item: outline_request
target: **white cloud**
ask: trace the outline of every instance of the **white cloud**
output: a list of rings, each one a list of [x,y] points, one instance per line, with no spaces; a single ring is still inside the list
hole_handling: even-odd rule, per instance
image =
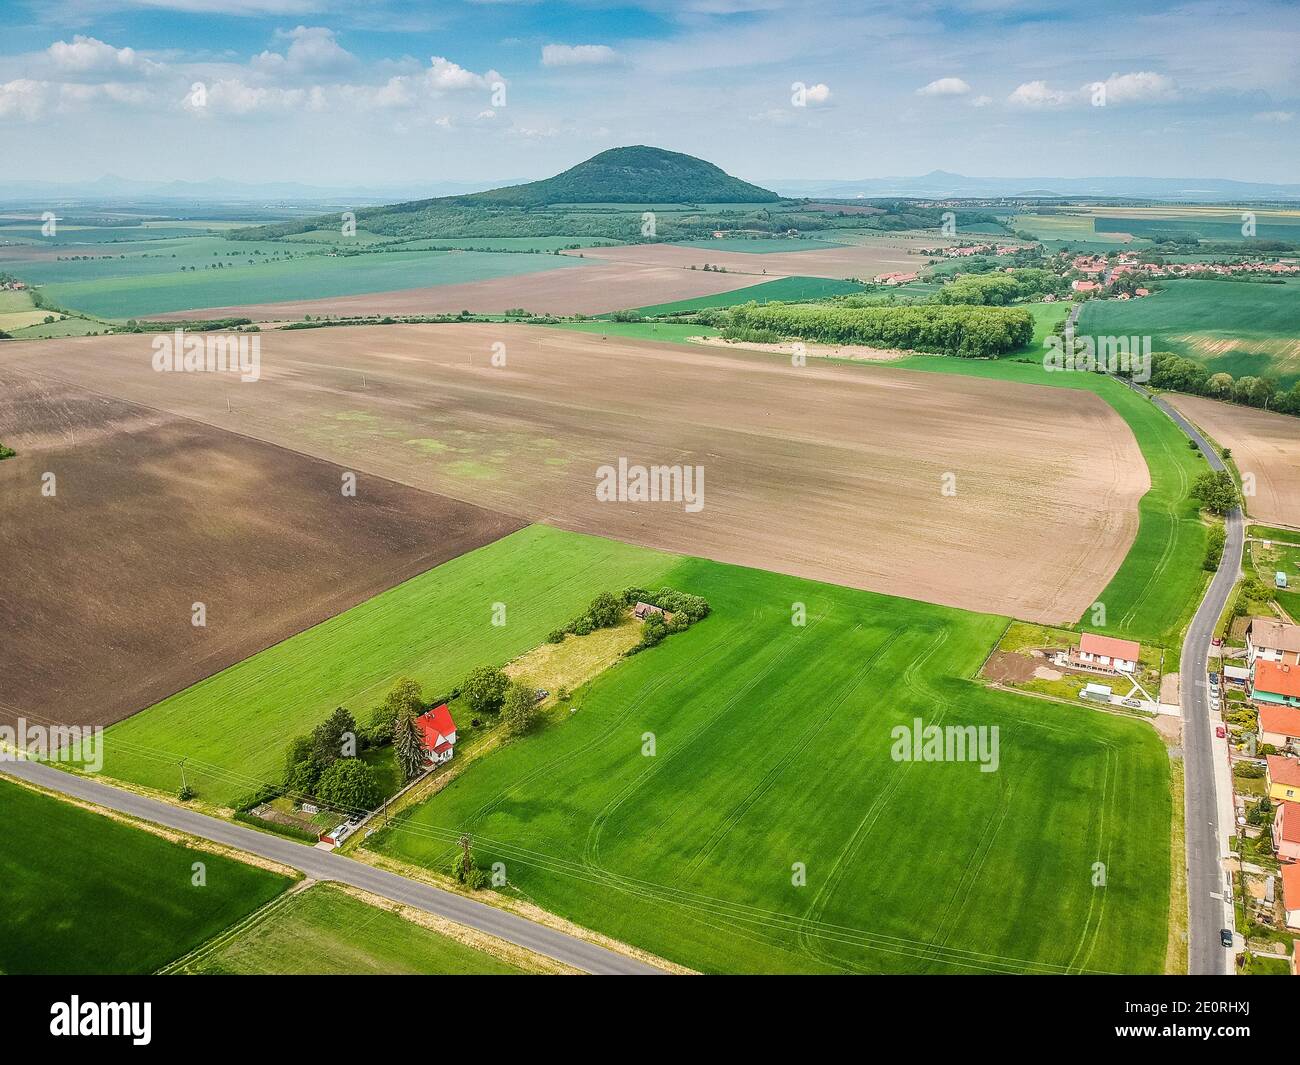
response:
[[[30,79],[17,79],[0,85],[0,118],[15,117],[31,120],[36,119],[44,109],[48,84]]]
[[[557,67],[591,65],[610,65],[619,61],[619,54],[610,46],[601,44],[597,45],[589,44],[579,45],[557,44],[549,44],[542,48],[541,59],[542,65],[549,67]]]
[[[1043,79],[1020,84],[1008,97],[1008,103],[1013,106],[1031,109],[1055,108],[1064,106],[1071,100],[1071,93],[1051,89]]]
[[[502,79],[495,70],[490,70],[483,74],[476,74],[443,57],[433,55],[430,68],[425,72],[425,77],[431,88],[438,92],[450,92],[471,89],[488,89],[492,83]]]
[[[815,106],[824,104],[830,100],[831,96],[831,91],[825,83],[818,83],[807,87],[804,96],[808,105]]]
[[[265,50],[252,61],[255,67],[268,73],[319,74],[343,71],[355,65],[355,57],[338,44],[333,30],[323,27],[309,27],[301,25],[290,31],[281,31],[276,35],[291,42],[285,54]]]
[[[1051,109],[1100,103],[1106,106],[1148,101],[1160,102],[1178,99],[1178,91],[1175,82],[1165,75],[1147,71],[1112,75],[1103,81],[1092,82],[1073,90],[1052,89],[1043,79],[1024,83],[1011,93],[1007,100],[1011,106],[1029,109]]]
[[[933,81],[915,91],[918,95],[929,96],[954,96],[968,94],[971,90],[971,86],[963,80],[956,77],[944,77]]]
[[[1107,105],[1148,100],[1167,100],[1175,98],[1177,94],[1175,83],[1169,77],[1153,72],[1136,72],[1121,75],[1113,74],[1101,84],[1105,86],[1105,97]],[[1096,86],[1085,87],[1090,91]]]
[[[160,69],[158,65],[144,58],[131,47],[117,48],[94,37],[75,35],[72,42],[58,41],[49,46],[46,53],[57,71],[67,74],[110,74],[118,76],[145,73]]]
[[[1275,110],[1255,113],[1252,117],[1255,122],[1281,124],[1291,122],[1295,117],[1294,112]]]

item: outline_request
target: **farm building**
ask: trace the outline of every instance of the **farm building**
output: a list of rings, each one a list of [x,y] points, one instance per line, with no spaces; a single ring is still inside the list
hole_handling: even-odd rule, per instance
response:
[[[1110,672],[1131,673],[1136,671],[1140,654],[1140,644],[1136,642],[1087,633],[1083,633],[1078,648],[1071,648],[1067,658],[1069,664],[1083,668]]]
[[[639,601],[635,604],[633,612],[636,619],[643,620],[652,615],[665,615],[665,611],[661,608],[655,605]]]
[[[1072,290],[1076,292],[1090,292],[1099,291],[1101,287],[1097,282],[1086,280],[1076,280],[1071,283]]]
[[[1290,707],[1266,704],[1259,707],[1259,741],[1280,748],[1289,748],[1300,744],[1300,711]]]
[[[1286,923],[1289,928],[1300,928],[1300,865],[1288,864],[1282,866],[1281,872],[1283,887],[1283,904],[1286,911]]]
[[[1284,802],[1278,805],[1274,823],[1274,841],[1276,852],[1280,860],[1294,862],[1300,858],[1300,803]]]
[[[1300,666],[1269,661],[1261,659],[1255,665],[1251,694],[1251,698],[1258,702],[1300,708]]]
[[[446,704],[442,704],[416,718],[416,723],[426,750],[426,765],[431,766],[449,761],[453,757],[456,738],[456,725]]]
[[[1249,665],[1253,667],[1258,659],[1292,665],[1300,665],[1300,625],[1286,623],[1272,618],[1253,617],[1246,630],[1246,645]]]
[[[1300,762],[1293,758],[1271,755],[1267,757],[1266,778],[1269,798],[1275,802],[1300,802]]]

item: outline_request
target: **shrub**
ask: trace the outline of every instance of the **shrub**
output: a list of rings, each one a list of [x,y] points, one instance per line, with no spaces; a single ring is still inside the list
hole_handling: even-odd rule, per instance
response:
[[[487,871],[481,868],[474,867],[466,875],[464,883],[473,890],[481,890],[489,886],[490,882],[490,877]]]
[[[611,593],[605,592],[600,594],[592,601],[585,616],[589,619],[594,628],[605,628],[617,625],[622,618],[623,603]]]
[[[584,636],[589,634],[594,630],[594,626],[591,620],[587,615],[583,615],[574,621],[570,630],[577,636]]]
[[[382,801],[383,796],[373,768],[366,763],[355,758],[341,758],[336,760],[323,771],[317,785],[316,793],[322,802],[345,811],[371,810]]]
[[[510,735],[521,735],[529,730],[537,719],[537,703],[533,686],[520,680],[510,682],[503,703],[501,717],[507,731]]]
[[[1215,525],[1210,528],[1207,538],[1206,554],[1203,563],[1203,569],[1210,572],[1216,571],[1221,561],[1226,539],[1226,532],[1222,526]]]
[[[556,629],[547,634],[547,642],[554,644],[562,643],[567,634],[563,629]]]
[[[178,800],[182,802],[187,802],[193,799],[196,794],[195,790],[187,784],[181,787],[178,792]]]
[[[473,670],[462,683],[460,690],[473,714],[494,714],[500,710],[510,681],[503,671],[496,667],[484,666]]]

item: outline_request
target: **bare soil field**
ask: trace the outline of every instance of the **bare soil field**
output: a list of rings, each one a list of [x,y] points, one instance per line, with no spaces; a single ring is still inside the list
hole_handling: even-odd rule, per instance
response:
[[[519,307],[535,313],[570,314],[599,314],[630,307],[652,305],[726,292],[756,283],[751,276],[685,270],[666,265],[595,262],[581,269],[564,269],[457,284],[309,300],[210,308],[153,315],[152,320],[179,320],[244,316],[259,321],[299,320],[307,315],[409,315],[455,313],[465,310],[481,314],[497,314]]]
[[[945,604],[1051,623],[1073,622],[1112,577],[1137,533],[1137,502],[1150,484],[1132,431],[1100,397],[1075,391],[860,365],[821,363],[795,368],[781,357],[520,326],[467,324],[280,331],[262,334],[262,379],[233,385],[213,373],[153,373],[147,336],[81,337],[61,343],[58,374],[71,382],[182,414],[374,474],[530,519],[653,547]],[[601,502],[596,495],[598,468],[628,464],[702,466],[705,478],[703,510],[688,513],[683,502]],[[505,344],[506,366],[492,366],[493,344]],[[33,351],[13,358],[18,367],[44,357]]]
[[[782,251],[759,254],[710,248],[706,245],[686,246],[667,244],[613,246],[582,249],[585,258],[651,266],[672,266],[700,274],[704,265],[724,268],[728,275],[737,273],[760,277],[807,276],[834,278],[870,278],[885,272],[918,269],[927,261],[907,251],[906,246],[888,247],[874,243],[786,252]],[[929,246],[937,246],[942,242],[935,238]],[[638,305],[647,306],[656,301],[643,301]],[[720,276],[710,270],[709,276]]]
[[[916,354],[915,352],[896,349],[882,349],[859,345],[841,345],[798,342],[803,354],[809,357],[834,358],[879,362],[895,361]],[[721,337],[707,337],[701,336],[688,338],[693,342],[715,347],[766,352],[792,356],[796,353],[796,342],[771,343],[734,341]]]
[[[340,468],[276,446],[16,370],[0,360],[0,438],[19,452],[0,466],[0,718],[79,724],[109,724],[426,569],[521,527],[520,521],[361,473],[354,498],[344,497]],[[194,603],[204,603],[206,627],[192,624]],[[55,495],[42,496],[42,477],[52,472]]]
[[[1197,424],[1219,444],[1232,450],[1233,460],[1242,475],[1254,474],[1256,494],[1246,500],[1248,514],[1257,521],[1300,528],[1300,419],[1205,398],[1171,394],[1164,397],[1185,416]]]

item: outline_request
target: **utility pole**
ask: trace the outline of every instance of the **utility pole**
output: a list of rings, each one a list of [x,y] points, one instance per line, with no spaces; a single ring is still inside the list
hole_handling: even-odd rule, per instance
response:
[[[187,790],[187,785],[184,767],[185,763],[188,759],[188,755],[187,757],[181,759],[178,764],[180,768],[182,777],[182,791]]]

